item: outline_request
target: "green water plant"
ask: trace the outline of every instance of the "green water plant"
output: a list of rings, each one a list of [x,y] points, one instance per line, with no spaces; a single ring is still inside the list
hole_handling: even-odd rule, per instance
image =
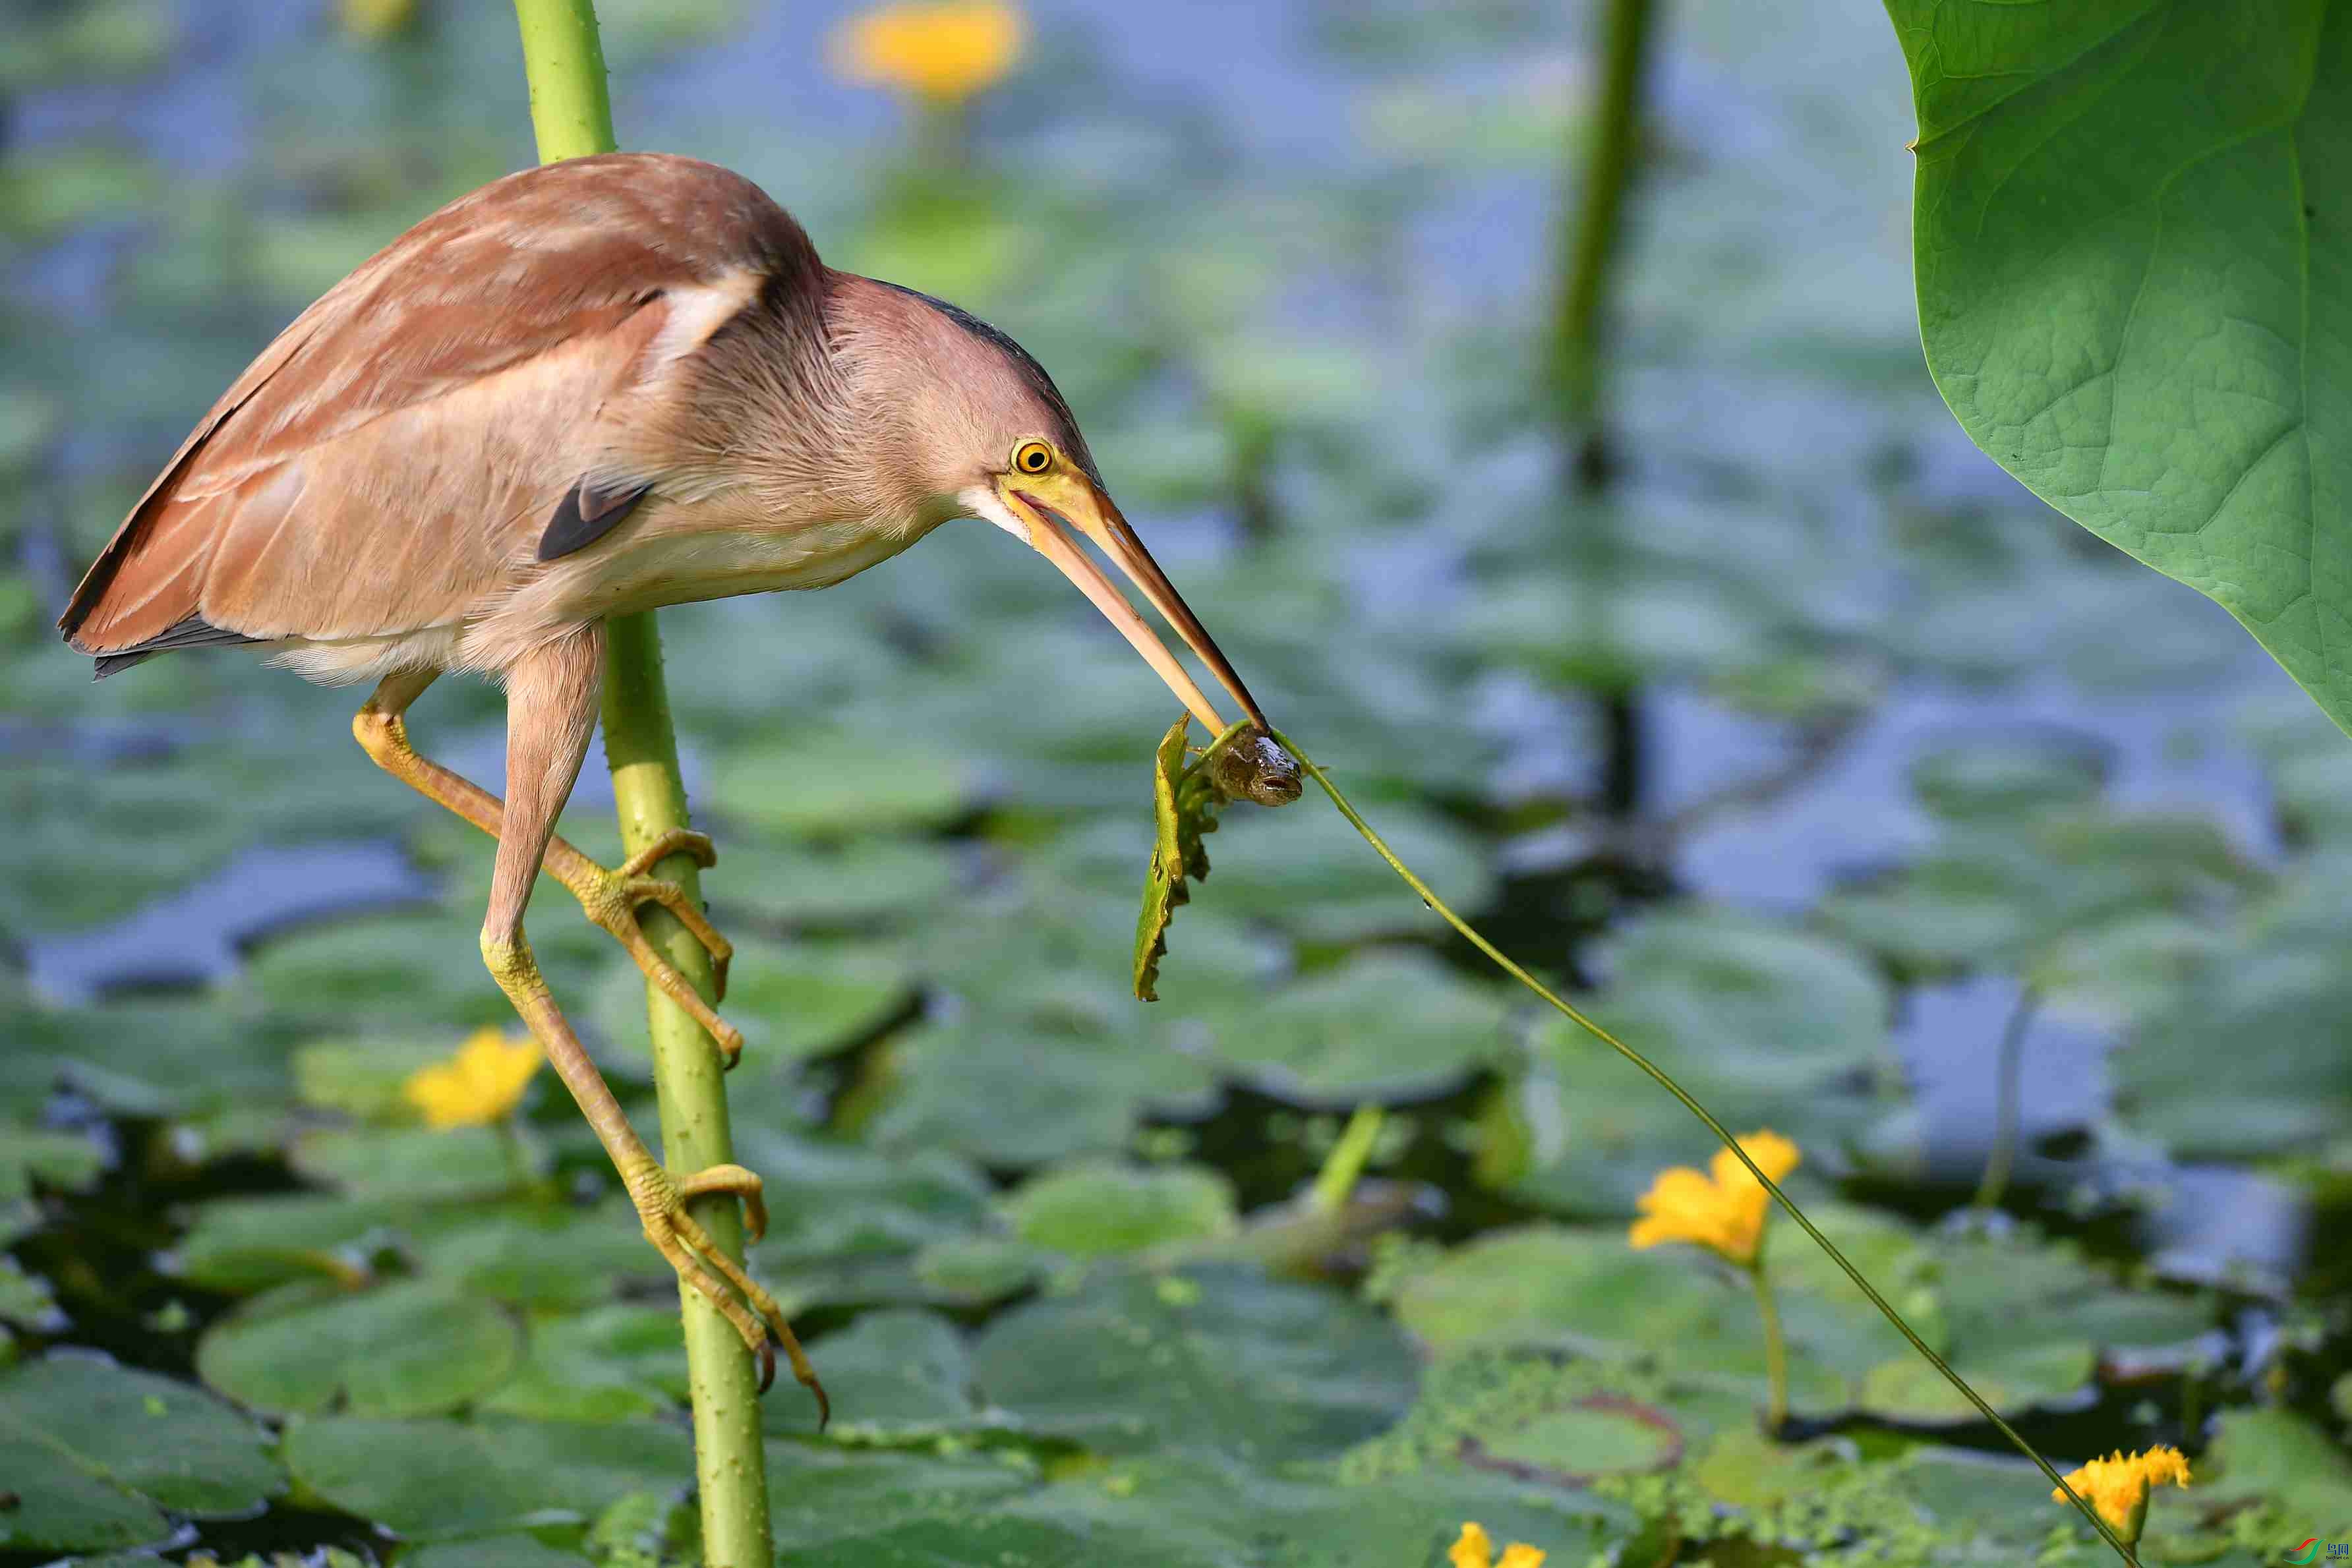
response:
[[[1543,984],[1471,926],[1401,860],[1318,765],[1286,734],[1276,729],[1269,737],[1328,797],[1334,807],[1431,911],[1514,980],[1643,1073],[1705,1125],[1746,1175],[1785,1212],[1921,1357],[2052,1482],[2054,1494],[2071,1502],[2124,1562],[2137,1564],[2132,1550],[2085,1498],[1917,1333],[1851,1260],[1798,1207],[1752,1153],[1664,1070]],[[1154,785],[1160,841],[1145,887],[1145,930],[1139,929],[1139,975],[1147,944],[1155,961],[1164,946],[1171,904],[1165,890],[1187,869],[1182,858],[1185,785],[1197,775],[1191,768],[1171,773],[1172,758],[1181,758],[1187,721],[1181,721],[1161,742]],[[1273,761],[1264,749],[1235,750],[1245,727],[1237,725],[1219,737],[1192,767],[1220,781],[1211,797],[1234,798],[1261,781]],[[1764,1297],[1771,1341],[1779,1343],[1778,1322]],[[1217,765],[1213,758],[1221,747],[1239,759]],[[1779,1403],[1785,1405],[1785,1365],[1780,1376]]]
[[[680,1280],[680,1293],[692,1405],[704,1560],[709,1568],[765,1568],[772,1556],[759,1410],[760,1371],[743,1340],[710,1300]],[[632,856],[690,826],[664,677],[659,632],[651,611],[608,620],[602,720],[625,852]],[[539,152],[549,162],[615,150],[605,68],[592,0],[516,0]],[[671,1169],[697,1171],[732,1163],[732,1138],[720,1060],[701,1025],[655,984],[646,989],[665,1162]],[[643,915],[646,936],[708,1002],[716,999],[715,974],[708,949],[667,912],[649,908]],[[740,1264],[743,1249],[740,1215],[733,1198],[715,1195],[692,1204],[690,1212],[718,1247]],[[682,852],[647,869],[679,884],[689,905],[699,905],[698,867]]]
[[[1768,1385],[1767,1428],[1778,1432],[1785,1424],[1789,1411],[1789,1376],[1786,1342],[1767,1269],[1765,1245],[1770,1199],[1741,1161],[1769,1170],[1773,1180],[1784,1179],[1801,1163],[1801,1154],[1795,1144],[1766,1129],[1742,1135],[1734,1151],[1718,1151],[1707,1174],[1687,1166],[1668,1167],[1637,1202],[1642,1215],[1630,1228],[1629,1243],[1638,1249],[1673,1241],[1705,1247],[1747,1276],[1755,1292],[1764,1343]]]

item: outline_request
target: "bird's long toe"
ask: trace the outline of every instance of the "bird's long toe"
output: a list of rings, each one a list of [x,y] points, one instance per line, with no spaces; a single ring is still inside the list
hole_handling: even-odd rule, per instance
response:
[[[709,840],[699,833],[668,833],[614,870],[591,863],[559,875],[579,901],[589,919],[620,942],[645,976],[703,1028],[721,1052],[725,1067],[734,1066],[743,1044],[741,1032],[725,1021],[694,985],[646,936],[638,911],[648,903],[665,908],[705,948],[712,961],[715,994],[723,1000],[733,947],[678,883],[650,874],[646,868],[675,853],[693,853],[701,864],[709,864]]]
[[[622,1173],[647,1238],[678,1274],[725,1316],[761,1366],[761,1392],[772,1382],[776,1347],[782,1346],[798,1381],[811,1391],[819,1405],[820,1428],[830,1420],[829,1398],[778,1303],[687,1211],[695,1198],[716,1195],[733,1196],[743,1203],[747,1228],[754,1239],[765,1230],[766,1214],[759,1176],[740,1166],[723,1165],[679,1177],[649,1160],[645,1166]]]

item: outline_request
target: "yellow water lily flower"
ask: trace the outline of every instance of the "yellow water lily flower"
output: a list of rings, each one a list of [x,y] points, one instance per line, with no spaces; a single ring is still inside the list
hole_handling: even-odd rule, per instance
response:
[[[1546,1557],[1545,1552],[1517,1542],[1508,1545],[1498,1561],[1493,1557],[1493,1543],[1487,1531],[1475,1521],[1465,1521],[1461,1527],[1460,1536],[1447,1554],[1453,1568],[1539,1568]]]
[[[1714,1155],[1711,1176],[1685,1166],[1663,1170],[1636,1202],[1643,1218],[1632,1225],[1629,1240],[1637,1249],[1678,1240],[1708,1248],[1735,1264],[1752,1267],[1759,1254],[1770,1203],[1769,1194],[1727,1148]],[[1741,1135],[1739,1145],[1773,1182],[1779,1183],[1801,1163],[1801,1153],[1792,1142],[1767,1129]]]
[[[2066,1485],[2091,1504],[2126,1545],[2137,1544],[2143,1531],[2151,1488],[2168,1480],[2185,1489],[2191,1479],[2186,1457],[2168,1446],[2158,1445],[2142,1453],[2125,1455],[2119,1450],[2107,1458],[2093,1460],[2065,1476]],[[2053,1500],[2065,1500],[2063,1492],[2053,1489]]]
[[[835,73],[852,80],[904,89],[934,103],[950,104],[962,101],[1003,77],[1020,55],[1024,31],[1021,11],[998,0],[909,0],[877,7],[845,23],[833,36],[828,57]]]
[[[527,1034],[509,1040],[494,1029],[483,1029],[469,1036],[452,1056],[415,1071],[403,1084],[403,1096],[421,1112],[429,1126],[442,1128],[490,1124],[505,1117],[515,1108],[543,1059],[539,1044]]]

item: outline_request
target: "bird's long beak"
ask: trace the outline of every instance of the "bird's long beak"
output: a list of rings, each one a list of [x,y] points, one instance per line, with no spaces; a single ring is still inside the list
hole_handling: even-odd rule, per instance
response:
[[[1163,643],[1075,539],[1064,521],[1092,538],[1139,590],[1262,732],[1267,728],[1265,716],[1234,670],[1108,496],[1088,478],[1059,471],[1043,476],[1006,474],[995,486],[1005,507],[1026,529],[1029,542],[1075,583],[1115,625],[1213,736],[1223,733],[1227,725]]]

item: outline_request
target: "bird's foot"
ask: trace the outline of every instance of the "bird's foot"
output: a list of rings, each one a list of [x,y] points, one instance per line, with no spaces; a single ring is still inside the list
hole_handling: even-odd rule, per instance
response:
[[[710,1195],[734,1196],[742,1205],[748,1240],[755,1241],[765,1232],[766,1214],[760,1176],[741,1166],[721,1164],[685,1176],[674,1176],[648,1155],[641,1162],[620,1170],[648,1239],[685,1281],[700,1292],[732,1325],[761,1365],[760,1392],[764,1393],[774,1379],[776,1347],[782,1346],[797,1379],[817,1398],[821,1428],[829,1419],[829,1399],[776,1301],[735,1261],[686,1210],[689,1201]]]
[[[707,834],[674,829],[610,871],[593,862],[564,868],[556,874],[577,897],[589,919],[619,940],[648,979],[698,1022],[718,1046],[726,1067],[733,1067],[744,1044],[740,1031],[725,1022],[693,986],[646,937],[636,911],[649,902],[668,910],[708,951],[714,965],[716,995],[723,1000],[732,947],[678,883],[649,874],[652,867],[674,854],[686,853],[706,869],[715,862],[715,850]]]

